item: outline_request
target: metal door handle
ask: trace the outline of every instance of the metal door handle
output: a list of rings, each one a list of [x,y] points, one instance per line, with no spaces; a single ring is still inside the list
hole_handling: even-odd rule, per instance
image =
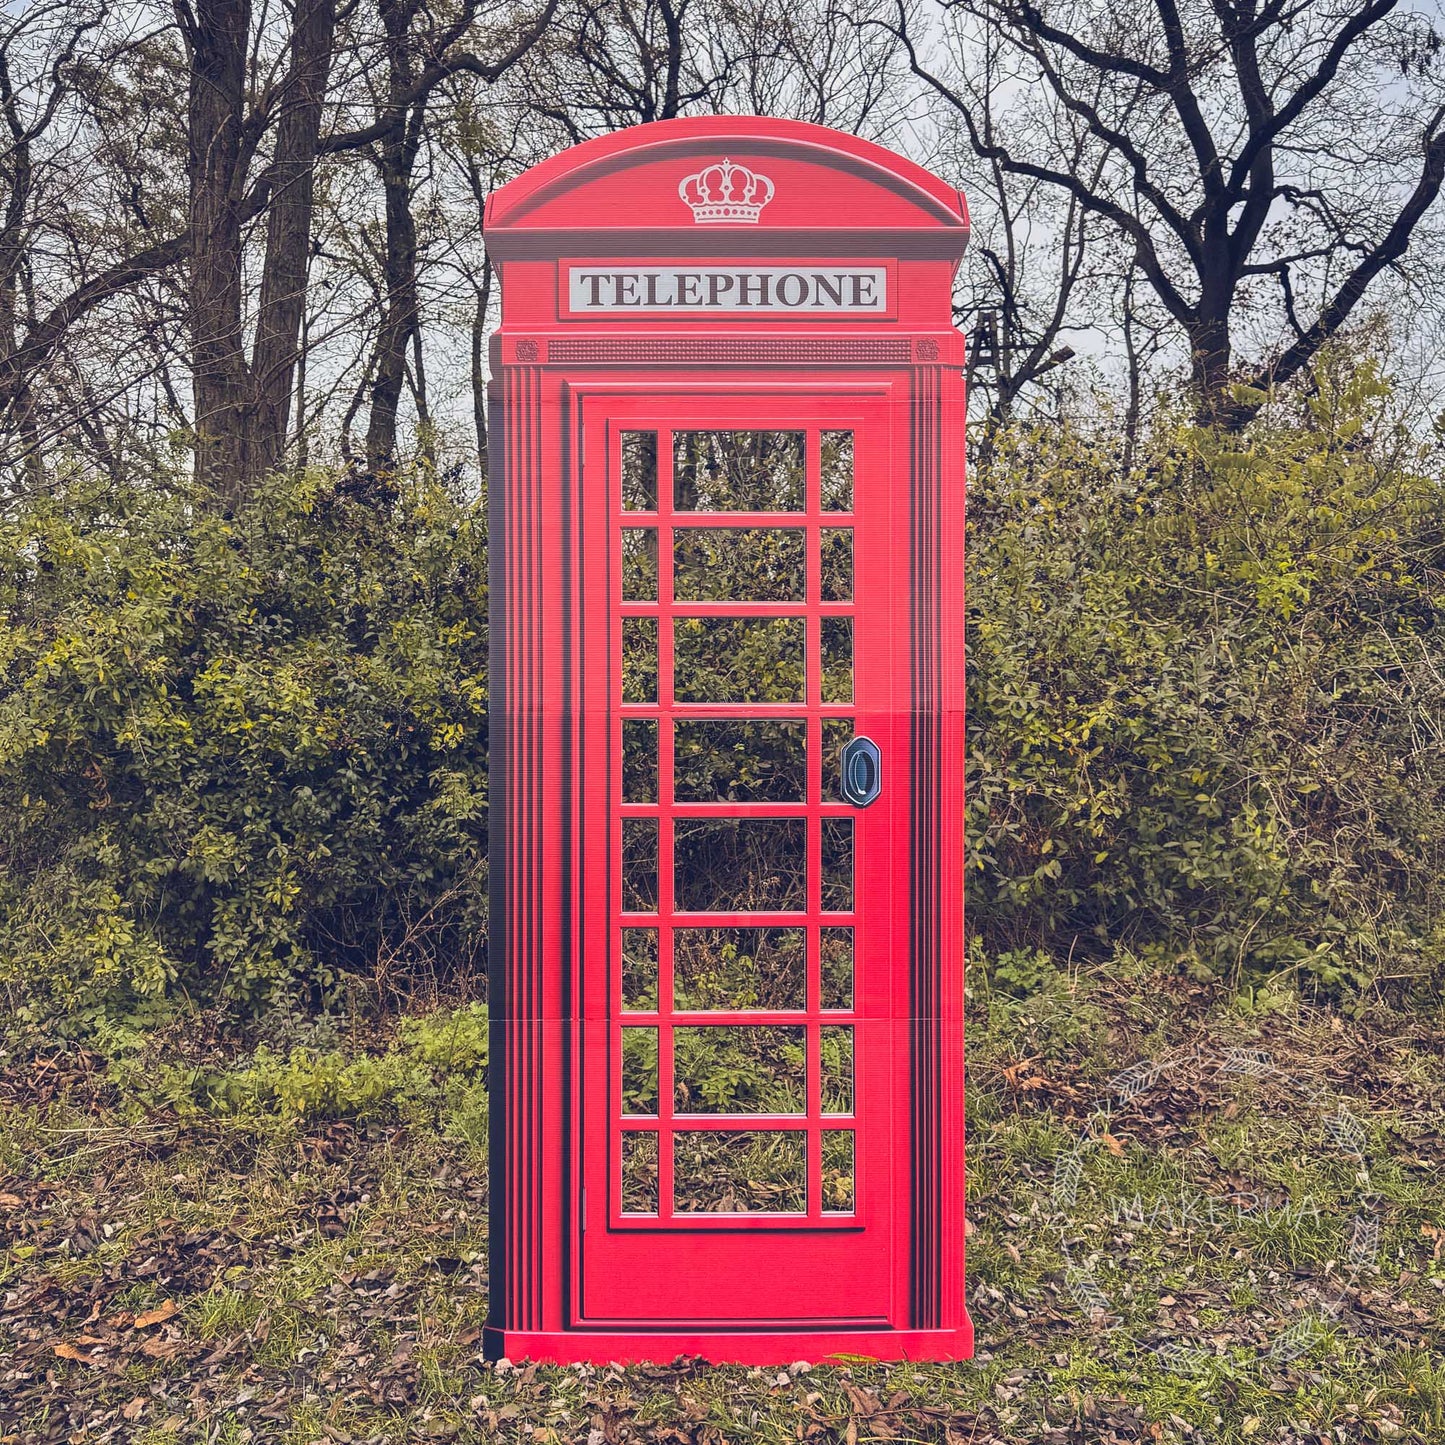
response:
[[[843,748],[841,757],[842,793],[845,801],[858,807],[866,807],[878,798],[881,790],[881,753],[878,747],[869,737],[859,735],[852,738]]]

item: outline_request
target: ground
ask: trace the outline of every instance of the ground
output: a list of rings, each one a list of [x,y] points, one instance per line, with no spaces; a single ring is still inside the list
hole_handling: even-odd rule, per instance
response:
[[[1066,974],[1041,966],[1010,993],[982,983],[969,996],[969,1290],[979,1349],[973,1362],[942,1366],[797,1362],[785,1369],[491,1367],[478,1357],[486,1301],[485,1166],[479,1142],[391,1118],[289,1121],[141,1107],[93,1054],[53,1048],[11,1052],[0,1078],[0,1220],[0,1439],[7,1441],[268,1442],[486,1440],[616,1445],[620,1442],[821,1442],[1445,1442],[1445,1027],[1437,1013],[1315,1006],[1283,993],[1232,995],[1115,968]]]

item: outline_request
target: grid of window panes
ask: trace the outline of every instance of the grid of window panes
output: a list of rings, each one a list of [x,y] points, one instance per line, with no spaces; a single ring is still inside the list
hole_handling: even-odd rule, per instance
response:
[[[618,626],[620,803],[615,843],[619,889],[612,1026],[621,1215],[700,1222],[710,1216],[786,1215],[822,1223],[854,1212],[854,815],[839,794],[839,757],[853,730],[853,433],[844,429],[624,431],[613,441],[620,486],[613,561]]]

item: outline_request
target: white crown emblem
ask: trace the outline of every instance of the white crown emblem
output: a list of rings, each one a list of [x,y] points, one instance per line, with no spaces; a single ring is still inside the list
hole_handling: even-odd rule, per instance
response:
[[[734,164],[727,157],[686,178],[679,184],[679,197],[692,208],[696,223],[757,223],[762,209],[774,196],[774,185],[770,179],[743,166]]]

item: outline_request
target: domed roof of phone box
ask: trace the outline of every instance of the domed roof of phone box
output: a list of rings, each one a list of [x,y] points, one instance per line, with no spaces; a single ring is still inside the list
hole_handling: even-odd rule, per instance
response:
[[[871,142],[823,126],[761,117],[706,116],[639,125],[568,148],[495,191],[486,205],[485,230],[488,247],[496,258],[572,254],[705,254],[744,249],[755,255],[887,254],[957,258],[968,243],[968,213],[962,194],[916,163]]]

